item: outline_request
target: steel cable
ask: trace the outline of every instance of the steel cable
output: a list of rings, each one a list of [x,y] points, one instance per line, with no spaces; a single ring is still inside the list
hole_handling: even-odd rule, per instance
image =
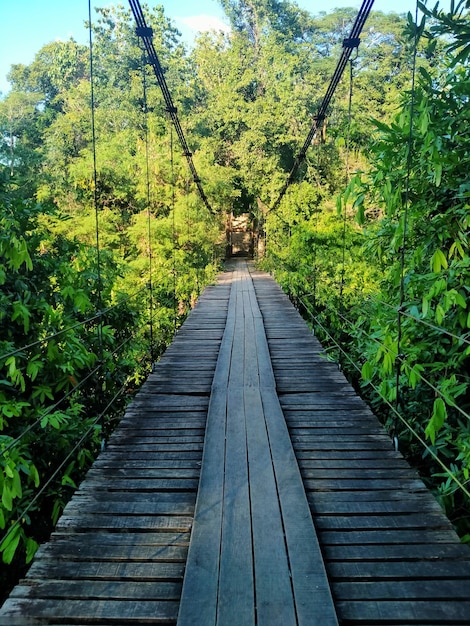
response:
[[[69,461],[99,422],[122,393],[127,385],[128,381],[127,378],[125,382],[108,403],[105,408],[93,421],[86,431],[72,449],[62,461],[52,474],[42,486],[32,499],[13,523],[0,541],[0,549],[14,530],[20,525],[25,516],[47,488],[54,480],[65,465]]]
[[[470,492],[466,487],[457,477],[442,461],[416,430],[403,416],[389,400],[381,393],[380,389],[369,380],[367,382],[376,392],[389,407],[397,418],[404,424],[413,435],[417,439],[444,471],[458,486],[469,498],[470,496]],[[361,371],[358,366],[348,354],[342,348],[334,338],[323,325],[315,315],[309,311],[311,317],[325,333],[339,350],[343,353],[343,355],[360,374]]]
[[[320,127],[327,116],[328,109],[331,101],[340,81],[353,49],[358,47],[360,41],[359,37],[373,5],[374,0],[364,0],[361,6],[348,38],[343,41],[343,46],[341,55],[324,97],[318,110],[306,139],[301,149],[296,157],[288,178],[271,210],[277,209],[289,186],[293,183],[297,172],[300,166],[306,158],[307,151]]]
[[[4,354],[0,356],[0,361],[1,361],[24,351],[45,343],[79,327],[84,326],[89,323],[105,316],[112,311],[134,298],[147,288],[144,287],[119,301],[118,303],[98,312],[91,317],[76,323],[52,334]]]
[[[88,380],[101,369],[102,365],[100,362],[100,364],[88,372],[84,378],[82,379],[59,400],[52,405],[51,405],[33,422],[13,440],[5,447],[0,450],[0,455],[3,455],[11,449],[15,447],[23,437],[40,423],[44,417],[46,417],[61,404],[82,387],[83,387]],[[116,356],[131,340],[136,338],[145,328],[148,322],[144,322],[140,326],[134,327],[134,331],[130,336],[125,339],[109,353],[110,358]],[[158,314],[158,312],[154,312],[149,322],[153,324],[154,319]]]
[[[147,26],[146,21],[139,0],[128,0],[137,25],[136,34],[141,38],[147,54],[148,63],[152,66],[164,99],[166,105],[166,109],[170,116],[176,131],[190,170],[195,184],[201,198],[209,212],[214,213],[205,193],[203,188],[192,158],[192,153],[189,148],[177,114],[177,109],[174,104],[164,76],[164,72],[161,65],[152,40],[153,32],[151,28]]]

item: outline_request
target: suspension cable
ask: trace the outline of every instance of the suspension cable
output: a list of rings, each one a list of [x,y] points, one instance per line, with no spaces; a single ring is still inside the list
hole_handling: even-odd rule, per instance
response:
[[[102,288],[101,265],[100,237],[99,228],[99,217],[98,196],[97,181],[98,183],[97,170],[96,137],[95,110],[94,75],[93,42],[91,0],[88,0],[89,34],[89,54],[90,76],[90,97],[91,119],[92,144],[93,166],[93,201],[95,217],[95,233],[96,251],[98,310],[102,310]],[[98,325],[99,357],[100,361],[103,362],[103,353],[102,320]]]
[[[416,430],[386,397],[385,397],[377,386],[369,380],[367,382],[376,392],[389,407],[397,418],[401,421],[441,467],[451,480],[456,483],[461,490],[470,498],[470,492],[466,487],[451,470],[443,462],[434,451],[426,442],[420,434]],[[318,317],[309,312],[312,318],[329,338],[343,354],[343,355],[358,372],[362,372],[358,366],[350,356],[338,343],[318,319]]]
[[[350,141],[351,135],[352,113],[353,83],[353,59],[349,58],[349,66],[350,70],[349,75],[348,111],[347,123],[346,146],[346,183],[349,184],[350,180],[350,166],[349,162],[350,156]],[[347,215],[347,203],[344,201],[342,227],[342,255],[340,279],[340,287],[339,298],[340,310],[344,312],[344,296],[345,274],[346,269],[345,265],[346,247]]]
[[[184,155],[185,156],[195,184],[202,200],[209,212],[214,213],[205,193],[203,188],[192,158],[192,153],[189,148],[177,114],[177,109],[174,105],[170,92],[168,88],[162,67],[159,60],[152,40],[153,32],[151,28],[147,26],[145,19],[139,0],[128,0],[137,25],[136,32],[137,36],[141,38],[147,53],[149,63],[153,69],[163,96],[167,109],[177,133]]]
[[[177,312],[176,299],[177,295],[176,274],[176,246],[177,242],[176,237],[175,194],[175,189],[176,181],[175,176],[174,157],[173,134],[173,127],[170,123],[170,152],[171,174],[171,201],[172,223],[172,265],[173,287],[173,317],[174,333],[176,333],[177,323]]]
[[[403,231],[402,242],[400,252],[400,273],[399,304],[397,310],[397,348],[396,371],[396,392],[395,405],[397,413],[401,402],[400,383],[401,363],[405,356],[401,354],[402,332],[402,312],[404,307],[405,295],[405,259],[407,242],[408,220],[410,197],[410,185],[412,158],[413,140],[413,121],[415,105],[415,91],[416,69],[418,38],[418,0],[416,0],[415,17],[415,24],[412,63],[411,88],[411,96],[409,112],[410,117],[407,144],[406,176],[405,179],[405,198],[403,216]]]
[[[150,179],[149,143],[148,107],[146,70],[145,55],[145,51],[142,49],[142,72],[143,94],[144,129],[145,141],[145,171],[146,191],[147,213],[147,228],[149,267],[148,290],[149,298],[148,313],[149,317],[148,321],[149,327],[150,353],[151,363],[155,361],[154,346],[153,311],[154,306],[153,287],[153,257],[152,234],[151,198]]]
[[[288,178],[271,210],[277,210],[281,201],[284,196],[287,189],[294,181],[297,172],[300,166],[306,158],[307,151],[317,133],[327,116],[328,107],[340,81],[343,73],[353,49],[358,47],[360,43],[360,34],[372,8],[374,0],[363,0],[362,4],[348,38],[344,39],[342,51],[340,58],[322,102],[316,114],[313,119],[313,123],[305,141],[299,153],[296,157]]]
[[[46,417],[72,395],[78,391],[91,377],[99,371],[102,365],[100,362],[98,365],[87,373],[85,377],[75,384],[62,398],[46,409],[31,424],[6,446],[0,450],[0,455],[3,455],[11,449],[15,447],[24,436],[33,429]],[[113,350],[109,355],[111,358],[115,356],[133,339],[143,332],[147,323],[144,323],[136,328],[134,326],[134,332],[125,339],[117,346]],[[158,313],[156,311],[149,322],[153,324],[155,318]]]
[[[397,352],[361,328],[359,328],[349,319],[346,316],[331,305],[325,303],[325,307],[333,312],[344,322],[356,331],[358,331],[368,339],[373,341],[380,347],[384,349],[395,359],[402,365],[412,368],[406,361],[404,355],[398,355]],[[418,379],[429,387],[435,394],[440,396],[447,404],[453,408],[469,421],[470,421],[470,414],[460,407],[456,402],[437,387],[420,372],[417,373]],[[299,298],[305,308],[308,309],[303,299],[309,297],[306,295]]]
[[[78,322],[61,330],[47,336],[4,354],[0,355],[0,361],[30,349],[34,347],[45,343],[79,327],[81,327],[96,320],[106,317],[107,314],[139,295],[139,294],[147,288],[143,287],[132,294],[121,299],[118,303],[98,312],[92,316],[80,322]]]
[[[62,461],[52,474],[35,495],[28,504],[21,512],[0,541],[0,548],[5,543],[8,538],[20,525],[25,516],[28,512],[58,475],[59,473],[76,452],[82,444],[88,437],[92,431],[102,419],[109,409],[123,392],[127,385],[129,379],[126,379],[124,383],[108,403],[104,409],[98,416],[94,418],[91,424],[79,440],[72,449]]]
[[[470,340],[465,337],[466,336],[460,335],[460,336],[453,333],[426,320],[419,318],[407,311],[402,308],[401,315],[424,325],[442,334],[446,335],[451,338],[458,340],[460,342],[470,346]],[[392,309],[396,312],[397,311],[397,307],[375,297],[372,299],[371,297],[370,301],[380,304]]]

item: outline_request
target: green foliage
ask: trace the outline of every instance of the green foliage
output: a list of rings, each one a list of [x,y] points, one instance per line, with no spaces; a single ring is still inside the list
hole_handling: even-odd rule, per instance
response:
[[[409,15],[404,38],[395,30],[393,36],[379,35],[383,45],[392,47],[398,55],[412,52],[413,40],[418,36],[416,85],[413,95],[409,90],[411,71],[409,59],[391,80],[402,87],[403,95],[376,109],[383,116],[374,121],[373,139],[364,144],[357,132],[359,123],[353,119],[351,134],[354,150],[367,144],[367,160],[354,151],[355,164],[362,167],[347,185],[337,204],[338,215],[334,214],[323,184],[315,194],[310,185],[316,181],[307,168],[305,182],[295,188],[276,213],[266,219],[267,257],[264,262],[309,316],[314,315],[319,333],[328,351],[333,353],[382,417],[390,430],[397,434],[409,457],[418,464],[463,535],[468,532],[469,501],[454,479],[468,486],[470,391],[468,369],[470,331],[469,298],[469,197],[468,172],[470,148],[467,130],[469,126],[468,11],[464,2],[451,6],[450,13],[422,8],[430,20],[428,29],[423,20],[417,26]],[[389,80],[363,66],[358,58],[354,86],[368,81],[383,88]],[[414,438],[405,422],[428,442],[425,450]],[[361,106],[364,91],[358,94],[355,108]],[[395,417],[395,406],[404,418]],[[451,475],[443,470],[440,462],[447,466]],[[341,154],[344,144],[336,142]]]
[[[347,129],[348,84],[340,84],[328,122],[299,172],[299,179],[275,214],[270,212],[311,123],[355,14],[350,8],[312,17],[290,2],[222,1],[233,28],[231,34],[204,34],[188,53],[161,7],[145,10],[159,56],[205,190],[218,216],[209,215],[196,195],[150,68],[142,66],[142,53],[129,11],[121,7],[101,9],[93,27],[96,143],[92,145],[88,51],[71,40],[44,45],[29,66],[14,65],[10,75],[14,89],[0,104],[0,493],[0,548],[5,562],[29,560],[45,531],[44,517],[56,521],[69,495],[112,427],[117,407],[105,420],[96,419],[119,389],[133,390],[143,380],[150,341],[149,318],[152,314],[153,354],[158,355],[214,274],[225,245],[223,232],[227,213],[251,212],[267,248],[263,262],[298,301],[302,300],[359,366],[364,380],[371,381],[393,403],[397,366],[403,390],[401,402],[439,456],[451,454],[456,473],[468,480],[469,432],[457,408],[468,405],[468,345],[453,337],[468,337],[468,111],[468,66],[444,55],[445,44],[460,54],[466,50],[466,19],[460,3],[450,15],[430,10],[430,29],[424,31],[418,50],[419,83],[415,95],[410,186],[406,193],[411,62],[410,42],[401,31],[417,32],[415,25],[394,14],[373,13],[354,63],[353,122]],[[396,325],[397,290],[401,281],[400,253],[406,227],[405,300],[401,318],[400,351]],[[459,500],[445,477],[439,492],[446,506]],[[335,205],[335,198],[345,189],[345,163],[359,171]],[[334,354],[334,343],[325,335],[326,348]],[[374,122],[362,114],[366,109],[379,119]],[[408,201],[409,215],[405,224],[403,208]],[[53,469],[61,467],[55,479],[49,482]],[[144,103],[143,75],[148,86]]]
[[[470,146],[462,130],[468,127],[468,65],[450,55],[430,72],[420,67],[414,98],[411,141],[408,140],[410,123],[410,94],[405,99],[402,110],[389,125],[378,124],[379,136],[373,148],[371,170],[354,183],[360,207],[359,218],[368,222],[367,255],[384,271],[380,297],[385,302],[360,315],[361,330],[380,343],[361,341],[361,354],[378,365],[373,378],[389,401],[395,397],[395,368],[399,369],[402,408],[410,425],[427,438],[431,450],[448,465],[452,458],[451,473],[464,484],[468,479],[468,456],[461,452],[468,447],[469,382],[468,367],[469,307],[468,303],[469,265],[469,204],[468,167]],[[450,512],[465,508],[465,497],[453,480],[430,458],[430,471],[435,477],[440,498]],[[426,34],[430,51],[436,47],[433,33],[450,32],[452,19],[447,15],[442,22],[436,9],[431,15],[438,20]],[[403,303],[400,328],[400,356],[397,349],[398,331],[396,310],[399,285],[403,285]],[[469,28],[468,15],[456,17],[458,34]],[[461,529],[466,529],[465,517],[459,510]],[[455,43],[449,43],[449,51],[456,49]],[[370,218],[378,215],[383,217],[377,222]]]

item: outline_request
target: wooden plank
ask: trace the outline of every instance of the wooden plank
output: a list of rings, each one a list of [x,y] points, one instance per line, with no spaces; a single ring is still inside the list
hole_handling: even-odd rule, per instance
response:
[[[462,555],[462,548],[460,544],[453,543],[401,544],[376,544],[356,545],[352,544],[348,545],[343,544],[337,545],[323,545],[323,552],[326,559],[330,561],[370,561],[375,560],[391,562],[396,560],[400,562],[409,561],[427,561],[439,562],[442,560],[461,559]]]
[[[276,397],[271,394],[263,393],[262,400],[265,413],[269,418],[267,422],[271,451],[276,471],[276,478],[282,510],[296,605],[298,624],[318,624],[324,626],[333,625],[338,623],[320,548],[313,524],[298,468],[280,407]],[[318,599],[312,603],[312,589],[314,589]]]
[[[146,500],[129,502],[121,496],[121,501],[96,500],[92,501],[80,498],[75,499],[73,503],[68,505],[64,513],[67,517],[82,516],[85,506],[88,515],[95,514],[109,515],[130,516],[181,515],[192,515],[194,511],[195,501],[170,501],[164,500],[152,501]]]
[[[240,339],[240,328],[236,327],[235,331],[227,399],[226,446],[223,508],[217,616],[217,623],[228,626],[242,624],[247,626],[255,624],[255,595],[253,573],[253,548],[252,543],[247,454],[247,439],[245,419],[245,408],[239,397],[240,389],[243,385],[244,344]]]
[[[400,515],[399,514],[391,515],[353,515],[355,516],[343,515],[319,516],[316,520],[316,525],[319,530],[346,529],[351,528],[355,530],[385,528],[383,529],[432,528],[452,528],[450,521],[440,513],[439,514],[431,513],[422,514],[410,513],[406,512]]]
[[[129,624],[163,624],[176,619],[178,608],[178,602],[174,601],[142,600],[138,602],[131,600],[116,601],[115,599],[107,600],[90,600],[86,602],[79,600],[58,601],[54,599],[23,599],[9,598],[2,608],[5,617],[0,614],[0,624],[7,626],[42,624],[47,620],[51,621],[57,619],[63,624],[66,618],[70,624],[104,624],[108,623]],[[29,613],[30,617],[25,618]]]
[[[420,600],[403,601],[391,599],[379,601],[338,601],[338,607],[345,620],[349,620],[349,623],[360,624],[398,623],[409,624],[433,624],[439,626],[449,625],[453,626],[462,625],[468,626],[468,618],[470,614],[470,600],[461,600],[457,602],[453,600],[443,601]]]
[[[198,483],[198,479],[171,478],[135,479],[120,478],[104,480],[98,479],[86,478],[82,484],[84,488],[90,489],[96,491],[100,490],[105,491],[121,491],[130,492],[134,491],[152,493],[163,491],[191,491],[197,489]]]
[[[396,529],[392,530],[372,528],[358,530],[333,530],[319,531],[321,545],[346,545],[351,543],[368,545],[371,544],[410,544],[427,543],[431,544],[442,543],[456,543],[456,545],[460,545],[456,540],[455,532],[450,530],[432,529],[428,529],[424,533],[422,528],[418,529]]]
[[[121,560],[111,561],[100,561],[94,560],[86,561],[63,561],[44,559],[35,559],[28,573],[28,578],[41,580],[45,578],[67,580],[84,580],[126,581],[133,582],[183,581],[184,561],[174,562],[168,562],[155,560],[137,561],[125,561]]]
[[[470,561],[433,561],[427,560],[412,562],[384,561],[382,562],[375,561],[365,562],[331,562],[329,566],[331,577],[337,580],[350,580],[354,579],[367,580],[379,580],[392,579],[418,581],[429,579],[440,580],[455,580],[464,579],[467,583],[466,587],[468,591],[470,572]]]
[[[250,481],[250,495],[252,510],[252,523],[257,616],[259,626],[296,624],[296,613],[292,593],[288,560],[274,474],[269,451],[269,446],[265,424],[262,420],[262,403],[259,389],[247,386],[244,390],[245,406],[249,407],[247,423],[248,458]]]
[[[71,516],[64,514],[60,519],[57,525],[57,529],[63,531],[66,529],[70,531],[112,529],[117,530],[124,529],[128,530],[137,529],[148,531],[160,530],[161,531],[167,529],[172,532],[186,532],[191,529],[193,520],[192,516],[176,515],[157,515],[151,516],[145,515],[139,516],[125,515],[121,515],[117,517],[112,515],[92,515],[85,512],[82,516]]]
[[[87,601],[103,599],[110,600],[114,599],[120,602],[124,600],[134,600],[138,602],[145,600],[173,600],[178,601],[181,593],[181,582],[153,582],[141,581],[137,584],[131,584],[127,581],[101,581],[97,580],[89,581],[83,580],[79,585],[73,580],[46,580],[19,585],[12,591],[11,598],[31,598],[54,599],[63,598],[67,600],[83,600]]]
[[[234,291],[231,291],[229,312],[217,362],[210,399],[200,481],[186,571],[184,579],[178,616],[178,625],[183,626],[202,624],[209,626],[216,623],[217,609],[218,581],[223,507],[225,452],[225,436],[227,405],[226,389],[228,384],[230,356],[232,350],[235,319],[234,310]],[[205,538],[208,535],[212,538],[208,543]]]
[[[442,516],[442,511],[436,501],[431,498],[425,500],[411,501],[414,505],[410,504],[410,500],[390,500],[392,499],[363,501],[353,500],[345,500],[341,498],[339,501],[330,501],[322,503],[317,501],[315,495],[311,499],[312,510],[315,515],[331,516],[332,515],[346,515],[350,516],[359,515],[374,515],[379,514],[383,515],[387,514],[393,516],[401,513],[405,514],[416,513],[436,513]]]

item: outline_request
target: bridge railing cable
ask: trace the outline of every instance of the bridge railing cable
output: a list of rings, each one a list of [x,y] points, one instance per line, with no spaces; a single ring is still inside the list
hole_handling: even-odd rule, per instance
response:
[[[67,400],[81,389],[85,387],[87,382],[99,373],[104,364],[100,362],[98,365],[91,369],[70,389],[61,397],[43,411],[40,412],[39,416],[18,435],[7,444],[2,446],[0,450],[0,455],[5,455],[8,451],[12,449],[30,432],[42,422],[45,418],[62,405]],[[148,323],[153,322],[159,312],[155,312],[150,320],[143,321],[141,325],[134,327],[134,331],[110,352],[105,354],[106,360],[117,357],[120,352],[134,339],[145,331]]]
[[[66,467],[69,462],[75,458],[76,454],[80,448],[109,411],[112,406],[124,391],[128,383],[127,379],[100,413],[95,417],[87,429],[60,463],[27,504],[16,517],[16,518],[9,526],[7,531],[0,539],[0,547],[4,547],[13,542],[29,512],[32,508],[51,485],[58,477],[61,471]]]
[[[399,347],[397,344],[397,350],[392,348],[369,333],[349,319],[345,315],[330,304],[325,304],[325,308],[330,310],[345,324],[371,341],[390,354],[400,371],[402,371],[402,366],[406,368],[413,368],[407,361],[405,355],[400,354]],[[470,414],[461,407],[446,393],[437,387],[420,371],[415,373],[416,378],[416,382],[422,382],[430,388],[436,396],[440,396],[445,402],[459,413],[470,422]],[[306,306],[305,302],[308,296],[305,296],[299,298],[305,308]],[[446,335],[448,334],[445,330],[434,327],[435,329],[440,330]],[[452,335],[455,339],[459,340],[459,336]],[[397,308],[392,307],[394,311]],[[470,344],[467,340],[465,343]]]
[[[376,393],[388,407],[392,412],[396,419],[400,420],[403,424],[433,459],[437,463],[456,486],[468,497],[470,497],[470,492],[468,488],[456,475],[454,471],[445,464],[432,447],[428,445],[424,438],[402,413],[397,409],[396,404],[392,403],[382,392],[372,380],[367,380],[366,384],[373,388]],[[331,342],[338,350],[354,370],[355,370],[361,375],[361,369],[354,359],[350,355],[340,344],[327,328],[313,311],[308,302],[302,298],[298,298],[302,305],[307,312],[312,322],[318,325]]]
[[[133,293],[119,300],[119,302],[101,311],[99,311],[84,320],[80,321],[45,337],[0,355],[0,362],[12,356],[19,354],[37,346],[44,344],[65,334],[80,327],[85,326],[95,321],[98,321],[107,316],[111,312],[127,303],[147,289],[146,285]]]
[[[202,200],[209,212],[214,213],[213,209],[205,193],[192,158],[192,153],[189,147],[178,117],[177,109],[173,102],[171,94],[168,88],[163,69],[160,62],[153,43],[153,30],[147,25],[142,8],[138,0],[128,0],[137,25],[136,33],[141,39],[146,50],[148,63],[152,66],[164,99],[167,111],[172,121],[185,157],[192,175],[195,184]]]
[[[348,37],[343,42],[343,46],[341,55],[325,94],[319,108],[313,120],[313,123],[301,149],[296,157],[293,165],[289,173],[287,180],[271,210],[277,210],[288,188],[294,181],[299,168],[305,159],[308,150],[313,140],[327,116],[330,104],[344,72],[353,50],[359,46],[360,42],[360,35],[372,8],[374,0],[364,0],[359,10],[358,14]]]
[[[443,334],[464,344],[470,346],[470,339],[463,335],[460,336],[432,323],[427,320],[417,317],[404,309],[402,305],[401,315],[427,327],[439,333]],[[371,301],[384,306],[397,312],[397,306],[389,303],[378,298],[374,297],[369,299]],[[466,333],[470,337],[470,331]]]

